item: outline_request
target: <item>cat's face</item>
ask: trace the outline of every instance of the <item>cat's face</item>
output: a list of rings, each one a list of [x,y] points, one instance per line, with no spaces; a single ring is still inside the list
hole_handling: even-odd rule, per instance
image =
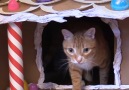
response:
[[[95,36],[95,28],[91,28],[89,29],[83,33],[79,33],[73,34],[69,31],[65,29],[62,30],[62,33],[64,37],[63,45],[64,51],[69,58],[69,61],[73,63],[80,64],[89,62],[93,59],[95,52],[96,48],[95,50],[96,45]]]

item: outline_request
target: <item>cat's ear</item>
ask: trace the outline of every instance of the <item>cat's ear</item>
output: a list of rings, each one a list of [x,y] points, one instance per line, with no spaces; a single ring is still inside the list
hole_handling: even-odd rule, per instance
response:
[[[87,36],[94,39],[95,37],[95,28],[91,28],[87,30],[84,34],[84,36]]]
[[[62,29],[62,33],[64,37],[65,40],[69,40],[73,38],[73,35],[70,31],[66,29]]]

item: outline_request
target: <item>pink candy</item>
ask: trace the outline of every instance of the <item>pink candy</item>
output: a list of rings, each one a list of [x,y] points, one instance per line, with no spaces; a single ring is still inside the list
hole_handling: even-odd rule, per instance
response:
[[[10,0],[10,1],[8,5],[8,10],[11,11],[15,11],[19,9],[19,3],[15,0]]]
[[[32,83],[29,85],[29,90],[38,90],[38,88],[36,84]]]

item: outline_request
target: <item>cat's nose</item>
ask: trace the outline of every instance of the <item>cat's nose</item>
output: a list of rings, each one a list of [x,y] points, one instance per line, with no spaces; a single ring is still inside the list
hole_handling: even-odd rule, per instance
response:
[[[80,56],[77,57],[77,62],[80,63],[81,63],[82,59],[82,57]]]
[[[76,61],[79,63],[81,63],[82,59]]]
[[[82,60],[81,59],[76,61],[79,63],[81,63]]]

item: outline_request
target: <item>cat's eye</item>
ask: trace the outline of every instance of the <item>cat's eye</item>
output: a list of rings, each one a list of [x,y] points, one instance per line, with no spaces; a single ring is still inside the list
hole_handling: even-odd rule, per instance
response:
[[[74,49],[72,48],[68,48],[68,52],[73,53],[74,53]]]
[[[83,51],[85,53],[87,53],[89,50],[89,48],[84,48]]]

